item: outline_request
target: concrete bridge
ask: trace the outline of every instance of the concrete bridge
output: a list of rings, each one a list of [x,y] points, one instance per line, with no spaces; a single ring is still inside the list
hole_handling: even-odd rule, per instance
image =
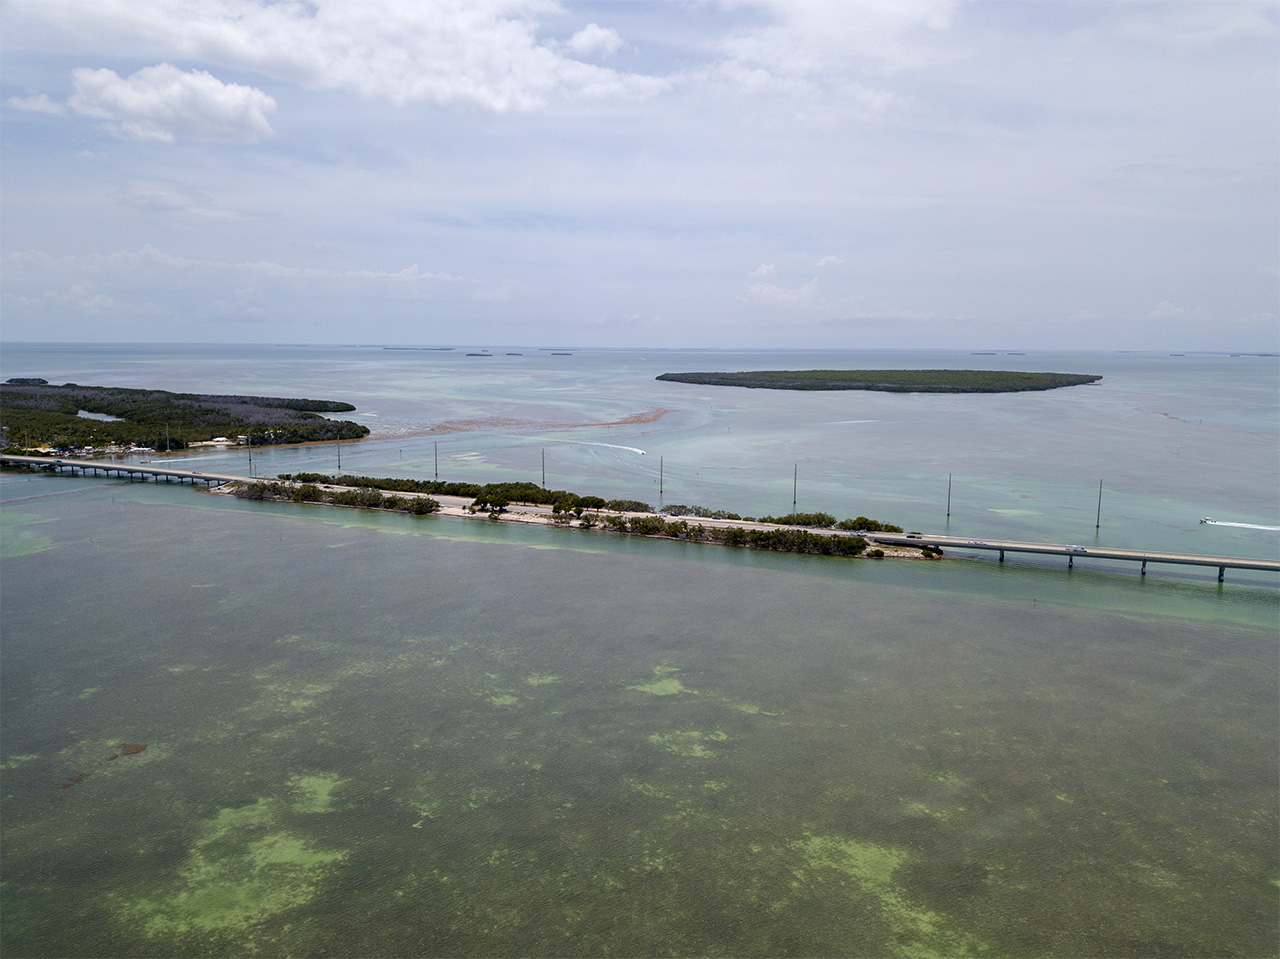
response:
[[[27,456],[26,455],[0,455],[0,465],[21,466],[46,472],[62,472],[99,475],[138,476],[144,481],[152,477],[157,483],[162,479],[167,482],[176,480],[181,483],[189,481],[193,484],[203,481],[207,486],[239,481],[256,482],[252,478],[238,475],[206,472],[114,462]]]
[[[1141,575],[1146,575],[1148,563],[1212,567],[1217,567],[1219,582],[1223,582],[1227,568],[1280,573],[1280,561],[1222,557],[1154,551],[1145,551],[1103,547],[1089,547],[996,540],[978,540],[950,536],[876,533],[863,534],[869,541],[898,546],[933,546],[946,549],[971,550],[998,552],[1000,562],[1004,561],[1006,553],[1016,553],[1067,556],[1068,568],[1072,568],[1076,559],[1098,559],[1137,562],[1141,563]]]

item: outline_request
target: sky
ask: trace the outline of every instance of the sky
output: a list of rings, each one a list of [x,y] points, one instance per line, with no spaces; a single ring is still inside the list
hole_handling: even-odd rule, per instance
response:
[[[1280,2],[1107,0],[608,0],[3,0],[0,4],[0,341],[453,344],[656,348],[1280,350]]]

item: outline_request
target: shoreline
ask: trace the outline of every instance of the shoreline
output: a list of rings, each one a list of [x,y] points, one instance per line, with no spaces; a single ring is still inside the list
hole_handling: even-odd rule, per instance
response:
[[[501,512],[474,509],[471,497],[407,492],[394,494],[404,499],[426,499],[438,502],[439,508],[427,514],[466,520],[483,520],[491,523],[508,522],[547,527],[700,543],[707,545],[820,555],[817,551],[770,549],[746,543],[736,544],[700,537],[684,537],[619,528],[606,522],[607,517],[617,516],[627,521],[676,523],[687,522],[690,532],[701,528],[714,530],[738,529],[763,532],[786,531],[833,539],[852,539],[856,534],[836,530],[726,519],[694,518],[694,522],[660,513],[611,510],[590,513],[597,521],[584,525],[581,519],[565,513],[555,514],[548,508],[525,503],[506,506]],[[882,544],[860,536],[869,547],[856,555],[838,554],[837,558],[931,560],[941,558],[941,554],[928,554],[917,548]],[[393,513],[404,511],[374,506],[362,506],[265,497],[264,501],[303,505],[315,505]],[[205,490],[209,495],[233,495],[247,484],[237,482],[225,484]],[[324,492],[331,494],[357,490],[359,488],[332,484],[312,484]],[[294,481],[263,479],[262,484],[271,483],[290,488],[304,485]],[[879,551],[871,556],[870,550]]]

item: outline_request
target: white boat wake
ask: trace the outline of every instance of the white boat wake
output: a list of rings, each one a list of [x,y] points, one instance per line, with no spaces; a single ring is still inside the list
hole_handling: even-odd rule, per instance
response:
[[[1280,531],[1280,526],[1275,526],[1219,521],[1207,517],[1199,520],[1203,524],[1252,529],[1271,531]]]
[[[611,448],[629,451],[641,455],[646,455],[645,451],[641,449],[621,445],[598,442],[587,442],[571,440],[555,440],[551,441],[576,445],[591,446]]]

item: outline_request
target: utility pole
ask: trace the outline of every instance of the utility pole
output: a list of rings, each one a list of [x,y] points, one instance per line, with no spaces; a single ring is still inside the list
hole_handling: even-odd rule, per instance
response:
[[[663,493],[664,489],[664,465],[663,458],[660,454],[660,497]]]
[[[794,465],[793,472],[793,511],[795,508],[797,503],[798,477],[798,463]]]
[[[1100,478],[1099,486],[1098,505],[1095,526],[1095,530],[1100,529],[1100,517],[1103,483],[1103,482]]]
[[[438,480],[438,441],[433,441],[434,449],[435,473],[435,479]]]
[[[545,471],[545,448],[542,448],[541,452],[542,466],[542,480],[541,484],[544,490],[546,486]]]
[[[951,512],[951,498],[952,474],[949,473],[948,478],[947,510],[946,516],[949,519]]]
[[[337,455],[337,468],[341,471],[341,461],[340,440],[340,436],[336,439]]]

